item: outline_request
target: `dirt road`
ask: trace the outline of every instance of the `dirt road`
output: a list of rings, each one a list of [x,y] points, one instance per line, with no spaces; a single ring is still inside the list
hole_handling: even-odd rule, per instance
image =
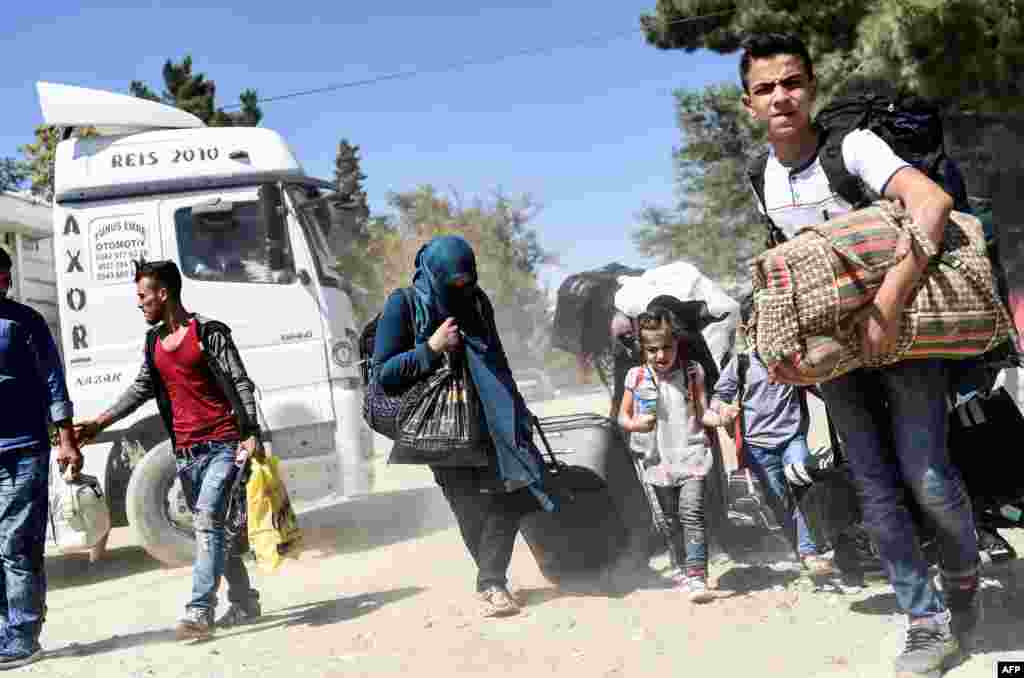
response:
[[[778,564],[770,549],[752,553],[747,562],[715,567],[719,598],[709,605],[691,606],[679,594],[651,584],[620,598],[561,593],[543,579],[523,542],[517,544],[510,575],[528,603],[523,615],[503,620],[479,619],[472,594],[474,571],[444,503],[425,469],[387,467],[382,462],[377,474],[379,492],[371,498],[320,508],[303,515],[310,548],[275,574],[254,573],[254,583],[262,594],[265,615],[258,624],[223,632],[207,643],[175,643],[172,628],[190,588],[190,569],[162,569],[116,530],[108,558],[91,568],[83,557],[49,559],[49,613],[42,640],[49,656],[20,673],[51,676],[230,677],[477,675],[502,676],[723,676],[874,677],[891,675],[891,660],[901,641],[903,628],[891,589],[880,582],[855,595],[811,590]],[[994,676],[995,659],[1024,658],[1024,599],[1012,600],[1017,564],[989,574],[984,593],[986,615],[980,652],[948,674],[953,678]],[[599,393],[535,405],[540,415],[588,411],[607,412],[607,399]],[[1011,532],[1016,547],[1024,552],[1024,538]],[[652,562],[656,570],[668,565],[663,557]]]

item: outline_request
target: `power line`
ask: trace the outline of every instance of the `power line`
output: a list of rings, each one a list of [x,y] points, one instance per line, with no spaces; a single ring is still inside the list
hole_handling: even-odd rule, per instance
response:
[[[409,79],[429,74],[438,74],[461,69],[471,66],[492,65],[514,58],[548,54],[558,50],[598,43],[605,43],[627,35],[631,35],[641,32],[644,28],[634,29],[593,36],[567,44],[524,49],[491,57],[467,59],[435,67],[394,72],[373,77],[340,83],[257,99],[256,103],[268,103],[316,94],[372,85],[388,81]],[[730,14],[736,10],[726,10],[717,12],[665,22],[664,26],[695,22]],[[223,106],[224,110],[241,108],[242,103]]]

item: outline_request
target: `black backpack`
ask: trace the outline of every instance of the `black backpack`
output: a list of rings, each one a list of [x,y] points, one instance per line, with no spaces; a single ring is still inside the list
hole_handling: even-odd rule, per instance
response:
[[[611,350],[610,324],[614,311],[614,296],[619,288],[618,277],[623,276],[637,276],[643,273],[643,269],[630,268],[613,262],[601,268],[574,274],[566,278],[559,287],[554,321],[552,331],[552,347],[574,354],[598,354]]]
[[[855,209],[865,207],[878,197],[859,178],[848,171],[842,158],[842,143],[847,133],[857,129],[870,129],[887,143],[897,155],[924,173],[941,186],[954,199],[954,210],[970,213],[966,187],[962,173],[945,151],[941,108],[922,98],[900,93],[875,81],[836,98],[817,115],[814,122],[821,134],[819,143],[818,156],[831,188]],[[771,248],[787,239],[768,216],[764,195],[765,171],[768,155],[766,151],[753,159],[748,167],[749,180],[763,211],[763,216],[769,231],[767,245]]]
[[[363,413],[364,419],[371,429],[393,440],[397,434],[397,418],[401,397],[386,394],[376,381],[373,360],[374,349],[377,327],[382,313],[377,313],[365,326],[359,336],[359,358],[364,392]],[[398,290],[403,295],[405,303],[411,306],[413,302],[413,291],[409,288],[402,288]]]

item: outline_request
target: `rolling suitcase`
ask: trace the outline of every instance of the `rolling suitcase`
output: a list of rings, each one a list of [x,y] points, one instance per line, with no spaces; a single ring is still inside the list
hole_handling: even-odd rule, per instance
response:
[[[560,509],[554,513],[536,512],[523,518],[521,532],[543,575],[555,584],[577,577],[591,577],[620,572],[645,566],[649,557],[653,522],[651,508],[624,437],[616,425],[607,418],[591,414],[579,414],[541,419],[536,422],[543,442],[554,461],[549,481],[561,499]]]

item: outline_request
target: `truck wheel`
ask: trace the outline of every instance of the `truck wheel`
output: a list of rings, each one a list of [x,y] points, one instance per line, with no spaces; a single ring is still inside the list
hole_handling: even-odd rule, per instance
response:
[[[138,537],[141,545],[150,555],[170,567],[186,566],[194,562],[195,544],[191,515],[181,489],[169,440],[165,440],[150,449],[133,470],[128,485],[126,496],[126,511],[129,523]]]

